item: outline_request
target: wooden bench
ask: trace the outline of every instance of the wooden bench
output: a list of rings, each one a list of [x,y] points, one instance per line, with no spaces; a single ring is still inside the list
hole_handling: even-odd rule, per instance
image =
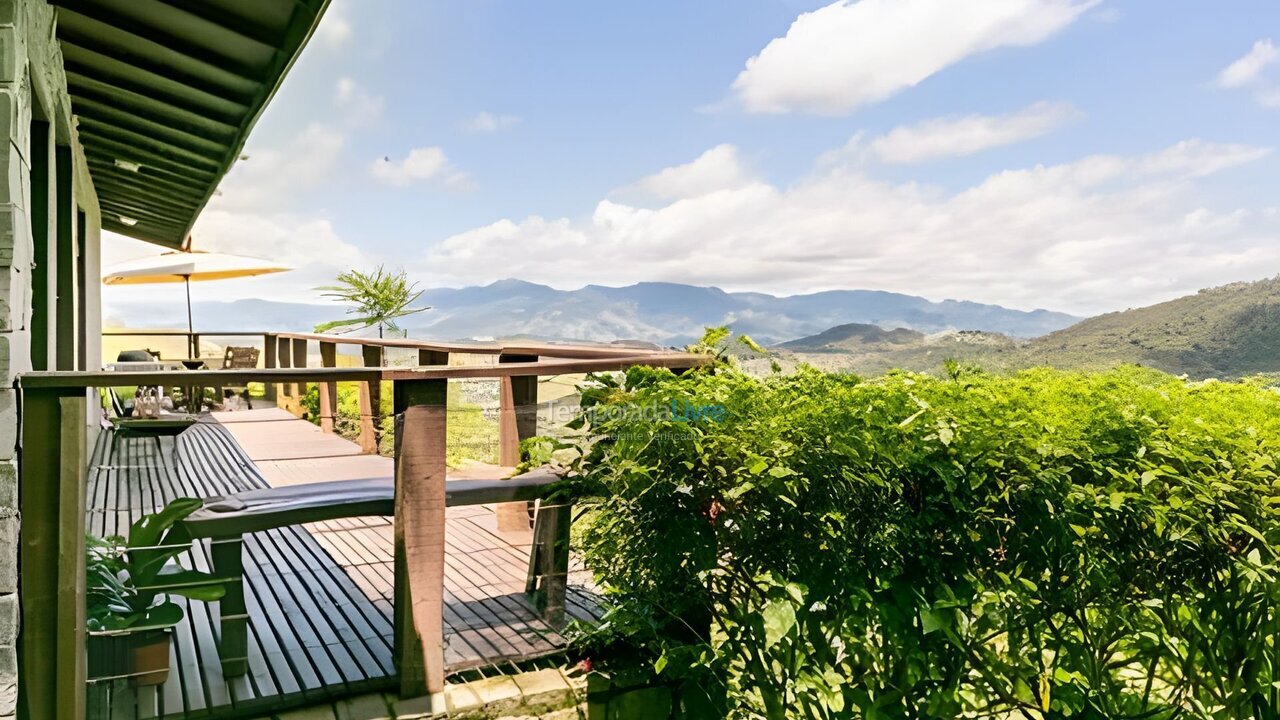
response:
[[[203,506],[184,521],[193,538],[209,538],[213,573],[226,582],[227,592],[220,601],[220,627],[219,655],[226,676],[244,675],[248,664],[247,633],[249,617],[243,586],[243,535],[280,527],[352,517],[394,515],[395,487],[393,478],[371,478],[315,483],[251,490],[224,496],[206,498]],[[554,624],[563,624],[567,582],[570,515],[569,504],[540,508],[535,517],[534,536],[526,590],[545,619]],[[445,486],[446,507],[540,500],[561,475],[546,467],[513,476],[448,481]],[[513,472],[513,468],[495,468],[498,474]]]

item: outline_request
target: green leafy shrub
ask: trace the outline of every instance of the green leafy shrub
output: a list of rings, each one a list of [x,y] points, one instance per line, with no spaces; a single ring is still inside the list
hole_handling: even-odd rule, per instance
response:
[[[871,380],[810,370],[758,379],[723,369],[677,376],[665,370],[634,369],[621,381],[600,380],[585,392],[582,423],[591,438],[576,466],[573,489],[591,508],[581,542],[586,560],[610,600],[609,614],[581,642],[597,668],[633,659],[684,685],[686,715],[781,718],[950,718],[955,717],[1276,718],[1280,659],[1279,496],[1280,396],[1258,383],[1192,383],[1132,367],[1094,375],[1037,369],[999,378],[955,365],[945,379],[904,373]]]
[[[498,426],[496,418],[488,418],[480,405],[466,402],[458,385],[450,382],[447,392],[448,415],[447,420],[447,464],[452,467],[458,467],[469,461],[497,464],[498,459]],[[355,383],[339,383],[334,421],[335,433],[354,442],[360,435],[359,386]],[[390,458],[394,453],[394,428],[392,383],[385,382],[381,394],[381,416],[379,453]],[[320,424],[318,386],[310,385],[300,399],[305,418],[316,425]]]

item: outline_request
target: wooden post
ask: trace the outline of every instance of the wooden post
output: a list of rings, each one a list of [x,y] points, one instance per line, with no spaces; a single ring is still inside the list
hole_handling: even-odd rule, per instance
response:
[[[18,652],[20,669],[18,713],[22,717],[79,720],[85,712],[85,463],[86,397],[82,389],[23,391],[22,444],[20,454],[21,485],[19,502],[22,521],[19,564],[23,568],[20,589],[21,629]]]
[[[533,595],[535,607],[539,608],[543,618],[554,627],[562,627],[566,617],[565,604],[567,589],[570,548],[570,529],[572,518],[572,507],[568,502],[552,501],[538,503],[526,589],[526,593]]]
[[[219,601],[220,627],[221,636],[218,645],[218,651],[224,675],[231,677],[243,675],[248,671],[248,647],[247,634],[249,619],[245,597],[243,565],[243,542],[241,537],[231,538],[215,538],[209,543],[214,574],[225,582],[225,594]]]
[[[523,376],[518,377],[504,377],[500,379],[499,412],[499,466],[514,466],[520,463],[520,442],[536,435],[537,430],[537,376]],[[496,508],[498,531],[527,531],[530,526],[528,502],[500,503]],[[498,363],[537,362],[537,356],[511,355],[499,355]]]
[[[292,363],[292,367],[297,368],[306,368],[308,361],[308,340],[301,338],[294,338],[291,343]],[[302,398],[307,394],[307,384],[304,382],[294,383],[294,395],[298,398],[300,406]]]
[[[276,357],[277,367],[282,368],[287,368],[291,367],[292,352],[291,351],[291,341],[287,338],[277,337],[277,350]],[[280,400],[285,401],[286,407],[292,394],[293,383],[279,383],[279,389]]]
[[[443,614],[445,541],[446,412],[447,380],[398,381],[394,386],[395,422],[395,515],[394,538],[395,555],[394,652],[400,678],[400,693],[404,698],[444,691]]]
[[[33,119],[30,130],[30,214],[34,266],[31,270],[31,289],[30,348],[32,369],[38,372],[55,368],[55,348],[51,347],[50,338],[55,308],[52,299],[52,290],[57,284],[52,271],[56,254],[56,212],[54,208],[55,190],[53,134],[48,122]]]
[[[338,399],[337,382],[323,382],[318,384],[318,393],[320,426],[323,432],[332,433],[335,429],[335,422],[336,406]],[[336,368],[336,343],[320,341],[319,346],[321,366],[325,368]]]
[[[381,424],[381,384],[378,380],[360,383],[359,403],[360,407],[360,428],[358,442],[364,454],[377,454],[379,449]],[[364,366],[378,368],[383,366],[383,347],[374,345],[363,345],[362,350]]]
[[[273,334],[263,334],[264,355],[264,369],[272,369],[277,367],[277,358],[278,346],[277,337]],[[269,382],[264,384],[264,398],[274,405],[277,398],[277,384]]]
[[[59,144],[55,150],[55,189],[56,244],[55,325],[56,338],[55,365],[57,370],[70,371],[75,369],[78,354],[76,344],[78,335],[77,320],[78,301],[76,295],[77,253],[75,231],[75,202],[73,196],[73,161],[71,147]]]

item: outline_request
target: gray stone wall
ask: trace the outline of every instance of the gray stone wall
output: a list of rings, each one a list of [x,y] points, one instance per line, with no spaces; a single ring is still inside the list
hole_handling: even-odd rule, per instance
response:
[[[16,642],[19,625],[17,590],[20,519],[18,514],[17,411],[14,377],[30,368],[33,249],[31,226],[30,157],[45,148],[31,148],[30,128],[33,110],[37,101],[47,115],[56,143],[72,145],[76,175],[73,188],[78,204],[87,211],[90,270],[94,275],[88,302],[91,316],[98,313],[97,263],[98,207],[75,133],[60,49],[54,37],[55,14],[45,0],[0,0],[0,143],[0,282],[0,720],[15,714],[17,675]],[[96,319],[89,327],[91,335],[98,331]],[[89,351],[97,351],[96,338]]]

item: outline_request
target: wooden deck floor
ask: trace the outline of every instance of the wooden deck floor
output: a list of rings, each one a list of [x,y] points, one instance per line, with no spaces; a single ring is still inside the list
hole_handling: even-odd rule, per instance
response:
[[[90,694],[91,703],[109,704],[112,717],[247,717],[395,687],[391,657],[393,580],[392,519],[371,516],[261,532],[245,538],[247,594],[250,613],[250,672],[242,678],[223,678],[217,656],[218,604],[183,601],[188,617],[175,632],[168,684],[112,697],[100,687]],[[391,475],[390,459],[360,455],[357,446],[277,409],[214,414],[175,439],[119,438],[105,432],[96,448],[89,474],[89,532],[98,535],[125,534],[132,520],[178,497],[201,497],[275,485]],[[565,640],[537,617],[523,596],[531,533],[499,533],[492,506],[449,508],[447,532],[445,630],[447,668],[452,671],[544,656],[557,652]],[[570,615],[587,620],[597,613],[590,594],[576,582],[569,591]],[[208,545],[200,544],[182,561],[207,570]],[[132,714],[119,706],[137,702]]]

